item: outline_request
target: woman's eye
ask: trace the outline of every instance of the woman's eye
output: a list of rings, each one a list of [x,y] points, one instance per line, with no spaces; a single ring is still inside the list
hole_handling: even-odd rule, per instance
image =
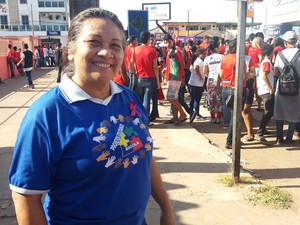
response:
[[[86,40],[85,42],[93,44],[99,44],[100,42],[96,40]]]
[[[115,48],[119,49],[123,47],[119,44],[112,44],[112,47]]]

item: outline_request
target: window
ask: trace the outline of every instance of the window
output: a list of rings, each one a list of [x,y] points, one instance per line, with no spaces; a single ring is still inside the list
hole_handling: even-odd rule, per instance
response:
[[[3,25],[7,25],[8,23],[8,19],[6,15],[0,15],[0,24]]]
[[[29,16],[27,15],[23,15],[21,16],[22,24],[23,25],[29,25]]]
[[[20,4],[27,4],[27,0],[20,0]]]
[[[0,0],[0,4],[1,3],[5,4],[6,2],[6,0]]]
[[[186,30],[198,30],[198,26],[186,26]]]

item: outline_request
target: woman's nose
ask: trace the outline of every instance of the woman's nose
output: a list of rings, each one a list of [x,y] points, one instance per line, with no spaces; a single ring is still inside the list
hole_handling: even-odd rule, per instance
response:
[[[101,56],[108,57],[112,57],[112,53],[110,49],[106,47],[101,48],[98,52],[98,55]]]

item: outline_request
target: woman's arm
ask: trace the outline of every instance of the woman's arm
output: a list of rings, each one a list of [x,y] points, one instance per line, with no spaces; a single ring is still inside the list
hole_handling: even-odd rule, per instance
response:
[[[175,225],[175,221],[174,216],[172,211],[172,207],[168,196],[163,184],[163,182],[156,162],[154,158],[155,157],[152,157],[151,162],[151,187],[152,191],[151,192],[152,196],[156,202],[157,202],[160,207],[161,210],[160,225]]]
[[[41,200],[42,196],[43,195],[28,195],[22,194],[12,191],[12,197],[14,202],[17,219],[19,225],[47,225],[47,223],[46,219]]]

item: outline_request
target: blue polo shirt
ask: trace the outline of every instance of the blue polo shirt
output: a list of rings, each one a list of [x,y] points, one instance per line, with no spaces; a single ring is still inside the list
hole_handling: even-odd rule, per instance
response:
[[[11,190],[20,193],[31,195],[45,193],[44,209],[49,224],[116,225],[138,225],[144,223],[144,216],[146,207],[151,190],[150,177],[150,163],[152,156],[153,143],[148,128],[148,118],[145,109],[135,94],[129,89],[111,82],[111,94],[108,98],[103,100],[92,98],[65,75],[60,85],[47,92],[30,107],[23,120],[19,130],[14,150],[13,159],[9,173],[9,182]]]

